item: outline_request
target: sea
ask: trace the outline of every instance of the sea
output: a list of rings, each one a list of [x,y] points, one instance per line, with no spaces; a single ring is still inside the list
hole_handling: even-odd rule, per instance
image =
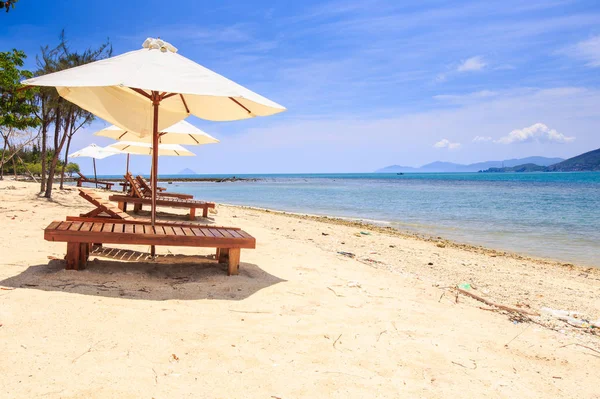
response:
[[[160,183],[171,191],[193,194],[197,198],[208,201],[265,208],[298,213],[339,217],[360,220],[401,230],[441,237],[459,242],[588,266],[600,267],[600,172],[557,173],[406,173],[402,175],[375,173],[345,174],[278,174],[234,175],[241,178],[254,178],[259,180],[223,183],[201,182],[186,182]],[[229,177],[233,175],[160,175],[164,178]]]

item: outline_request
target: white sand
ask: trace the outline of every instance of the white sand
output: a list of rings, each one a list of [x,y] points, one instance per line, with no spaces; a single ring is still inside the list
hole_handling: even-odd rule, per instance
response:
[[[464,296],[443,288],[470,281],[477,289],[472,292],[495,302],[532,311],[547,307],[580,311],[587,319],[600,320],[600,271],[494,253],[456,245],[424,241],[371,228],[368,235],[355,234],[367,229],[246,209],[220,206],[217,214],[204,222],[241,227],[257,238],[257,250],[242,250],[240,276],[226,277],[226,266],[215,263],[212,250],[158,246],[161,257],[156,261],[145,260],[146,247],[112,246],[92,255],[86,271],[64,271],[65,244],[43,241],[43,229],[52,221],[92,209],[74,190],[56,191],[54,201],[36,198],[36,184],[0,182],[0,398],[286,398],[507,397],[531,398],[552,397],[599,398],[600,341],[594,330],[581,330],[547,317],[532,317],[540,324],[513,322],[509,314],[482,310],[491,308]],[[338,251],[353,252],[355,259],[339,255]]]

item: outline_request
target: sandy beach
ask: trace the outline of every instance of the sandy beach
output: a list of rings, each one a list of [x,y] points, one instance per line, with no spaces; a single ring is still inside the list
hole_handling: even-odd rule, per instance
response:
[[[599,398],[600,328],[576,326],[550,315],[544,308],[579,312],[578,320],[600,321],[600,269],[531,258],[347,221],[222,205],[207,219],[198,218],[198,223],[241,227],[258,239],[256,250],[242,250],[239,276],[227,277],[226,266],[216,263],[212,248],[157,247],[158,259],[148,260],[149,247],[110,245],[93,253],[85,271],[64,271],[65,244],[43,241],[43,229],[51,222],[92,209],[73,187],[55,191],[51,202],[37,196],[38,184],[8,181],[0,181],[0,398],[325,398],[468,397],[491,398]],[[458,292],[455,286],[469,283],[472,295],[522,312],[503,311]],[[160,219],[184,220],[176,209],[160,208]]]

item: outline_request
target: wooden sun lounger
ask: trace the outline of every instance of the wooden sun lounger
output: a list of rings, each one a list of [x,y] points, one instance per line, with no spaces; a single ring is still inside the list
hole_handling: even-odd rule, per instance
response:
[[[138,175],[135,179],[139,184],[140,189],[143,196],[147,198],[151,198],[152,194],[152,190],[150,184],[142,176]],[[188,194],[176,193],[169,193],[165,192],[165,189],[161,187],[157,187],[158,192],[160,196],[165,197],[170,197],[186,199],[193,199],[193,195]]]
[[[127,209],[127,204],[130,203],[134,204],[134,212],[141,210],[143,205],[151,205],[152,201],[151,198],[146,197],[142,194],[142,190],[138,181],[131,176],[131,174],[126,174],[125,177],[131,186],[130,195],[111,195],[109,198],[110,201],[114,201],[118,203],[118,206],[124,213]],[[201,208],[203,211],[203,217],[208,217],[208,208],[215,208],[215,204],[191,199],[186,199],[171,197],[166,197],[159,195],[156,202],[156,206],[162,206],[178,208],[188,208],[190,211],[190,220],[195,220],[196,209]]]
[[[84,217],[99,217],[104,213],[108,218],[117,219],[132,219],[132,217],[117,207],[110,202],[105,200],[99,195],[91,190],[83,189],[79,189],[79,195],[85,199],[96,207],[95,209],[79,216]]]
[[[173,246],[212,247],[217,248],[216,257],[220,263],[228,263],[228,275],[234,275],[239,273],[240,252],[242,248],[254,249],[256,244],[255,238],[238,228],[205,226],[188,224],[177,225],[170,223],[163,223],[157,222],[153,228],[150,222],[127,220],[113,220],[109,221],[102,219],[78,218],[81,220],[54,221],[44,230],[44,237],[46,241],[67,242],[66,269],[79,270],[85,267],[93,243],[106,244],[159,245]]]
[[[103,186],[105,186],[105,189],[110,190],[112,189],[112,187],[115,183],[112,182],[102,181],[90,179],[85,176],[81,173],[77,172],[80,177],[77,180],[77,187],[82,187],[82,184],[85,183],[95,184]]]

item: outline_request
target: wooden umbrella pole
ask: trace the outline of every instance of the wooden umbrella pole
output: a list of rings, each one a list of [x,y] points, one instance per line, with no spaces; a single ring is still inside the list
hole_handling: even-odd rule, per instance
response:
[[[159,139],[158,132],[159,107],[160,103],[160,97],[158,92],[153,92],[153,105],[154,109],[153,132],[152,159],[152,174],[151,178],[152,186],[152,207],[151,218],[152,226],[156,225],[155,224],[156,214],[157,181],[158,167],[158,143]]]
[[[128,152],[127,156],[126,167],[126,174],[130,173],[129,172],[129,167],[130,155]],[[124,193],[127,189],[127,180],[125,180],[123,187],[123,188]]]
[[[160,99],[159,93],[154,91],[152,94],[152,98],[154,110],[153,129],[152,163],[152,174],[151,178],[152,184],[152,198],[151,221],[152,226],[155,227],[156,217],[157,184],[158,164],[158,143],[159,139],[158,132],[159,107],[161,98]],[[154,257],[155,253],[155,247],[151,245],[151,256]]]
[[[96,165],[95,158],[93,158],[94,177],[95,181],[95,187],[98,188],[97,177],[96,169]]]

